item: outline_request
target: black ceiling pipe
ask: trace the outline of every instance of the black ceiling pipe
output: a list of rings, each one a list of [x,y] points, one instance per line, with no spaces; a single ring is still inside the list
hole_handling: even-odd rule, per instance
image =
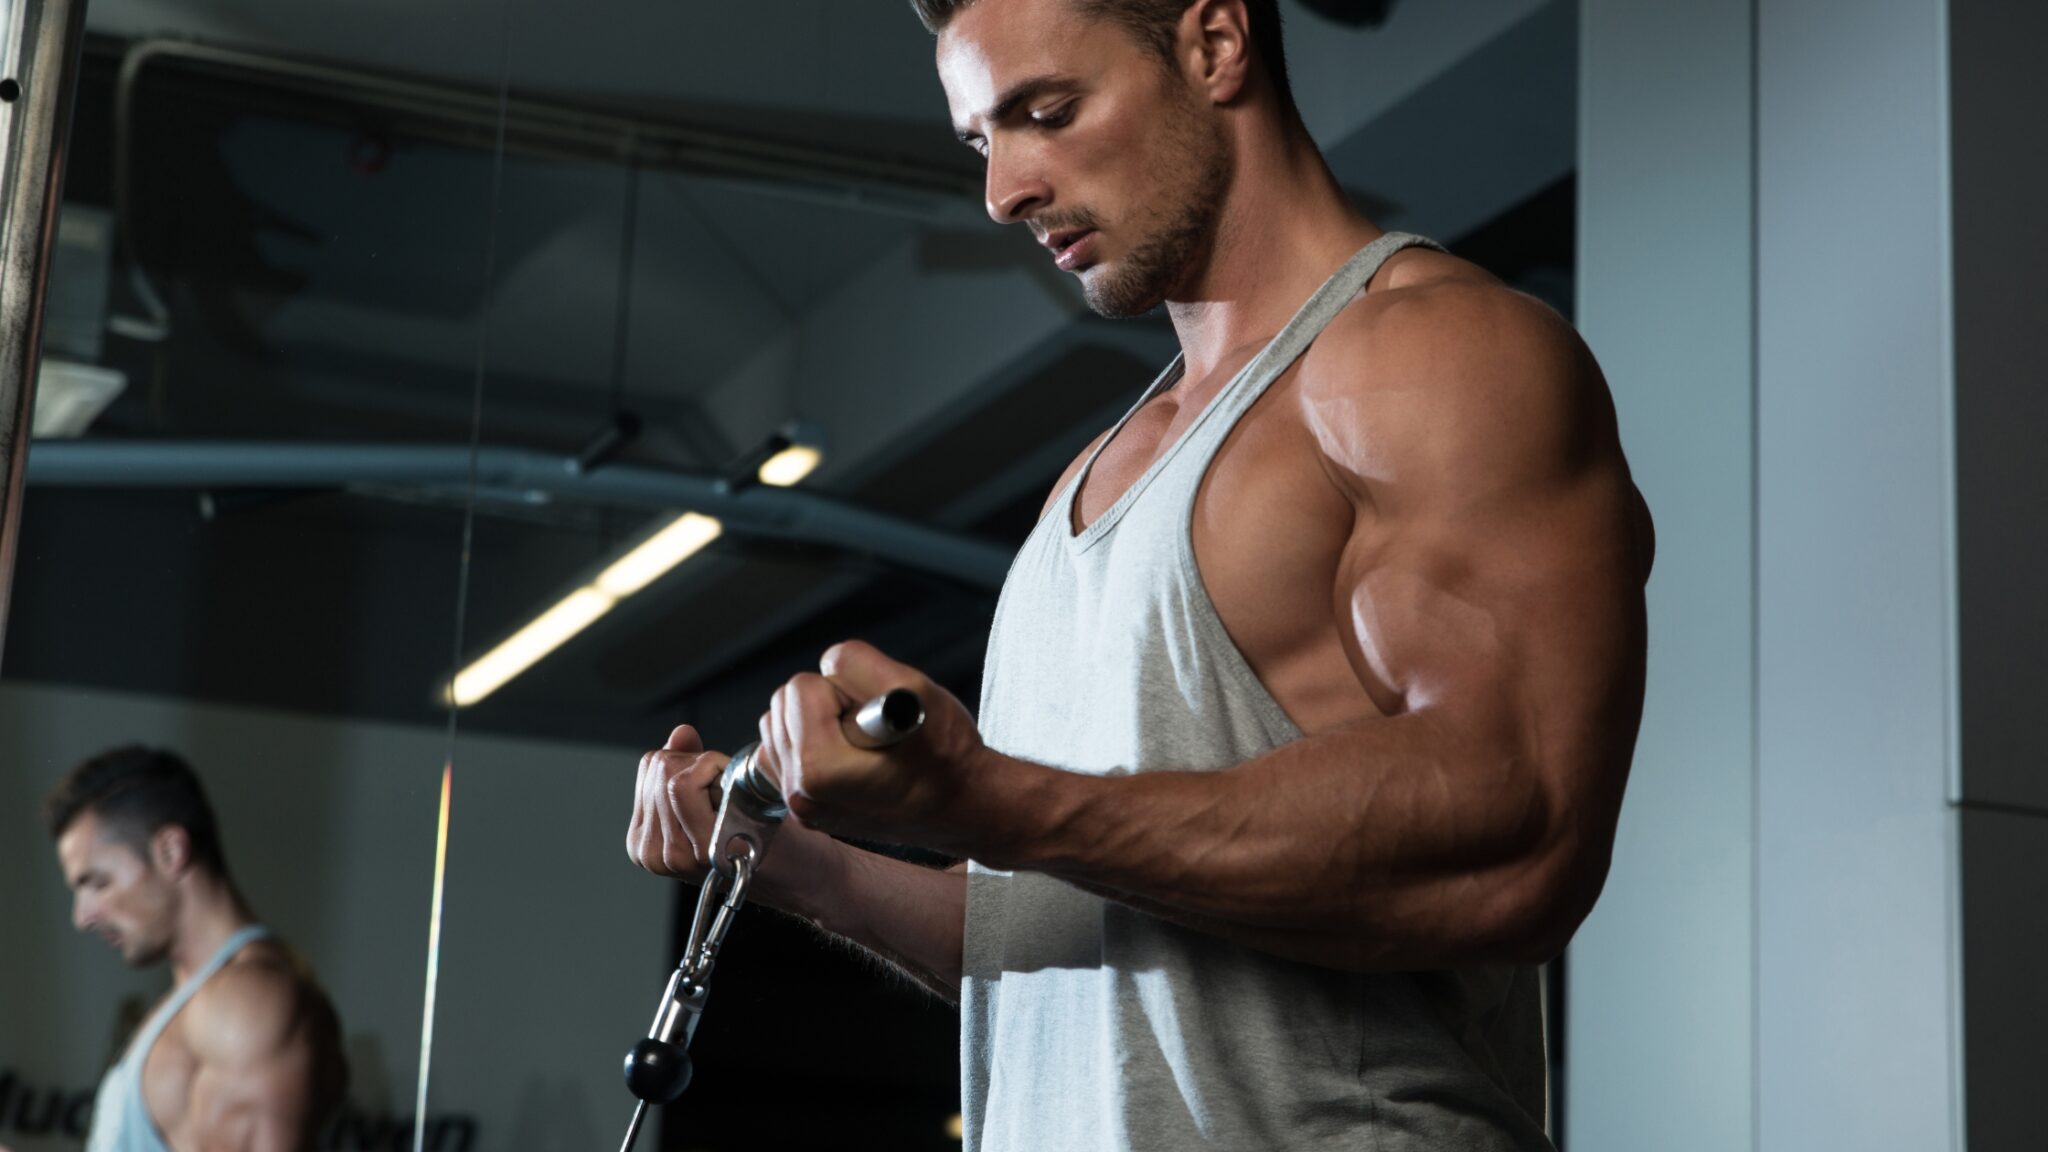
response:
[[[579,473],[576,457],[524,449],[453,444],[376,444],[222,441],[133,441],[88,439],[39,441],[30,456],[27,479],[31,485],[122,488],[342,488],[373,484],[463,495],[475,487],[577,502],[650,511],[691,510],[717,517],[735,533],[824,544],[993,590],[1001,586],[1014,551],[1009,546],[882,513],[808,490],[760,486],[734,491],[721,476],[618,463]]]

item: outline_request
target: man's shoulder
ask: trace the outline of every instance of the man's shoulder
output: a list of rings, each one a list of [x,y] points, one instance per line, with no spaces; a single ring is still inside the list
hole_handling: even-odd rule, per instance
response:
[[[187,1042],[201,1059],[243,1060],[275,1052],[305,1032],[310,1021],[329,1011],[325,997],[295,957],[275,941],[260,941],[246,947],[196,990],[182,1014]]]
[[[1477,368],[1481,377],[1496,377],[1499,369],[1542,370],[1556,368],[1578,358],[1582,347],[1572,327],[1548,305],[1507,285],[1469,261],[1431,249],[1407,249],[1389,259],[1374,288],[1337,313],[1303,358],[1303,371],[1317,386],[1351,393],[1360,388],[1412,386],[1419,378],[1453,377]]]
[[[1300,388],[1306,416],[1335,464],[1364,476],[1419,469],[1424,476],[1467,471],[1480,460],[1501,465],[1510,473],[1547,469],[1573,450],[1576,429],[1608,406],[1597,367],[1572,326],[1545,303],[1511,288],[1469,262],[1431,250],[1410,250],[1397,255],[1371,290],[1340,311],[1302,360]]]

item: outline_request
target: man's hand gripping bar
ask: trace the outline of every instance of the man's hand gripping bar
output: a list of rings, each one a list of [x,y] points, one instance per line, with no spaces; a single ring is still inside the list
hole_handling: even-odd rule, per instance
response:
[[[713,833],[713,865],[720,874],[730,877],[738,859],[750,855],[757,864],[789,810],[781,791],[760,762],[758,742],[748,745],[729,760],[720,782],[724,794]],[[857,748],[878,749],[898,743],[919,731],[925,716],[921,699],[909,689],[896,689],[870,700],[840,719],[846,740]]]
[[[754,874],[788,811],[782,791],[760,762],[758,743],[749,745],[731,758],[720,781],[722,794],[713,834],[713,872],[705,878],[694,914],[688,944],[663,993],[648,1034],[626,1055],[624,1073],[628,1088],[638,1099],[621,1151],[632,1152],[648,1103],[667,1103],[686,1090],[693,1070],[686,1052],[708,997],[708,978]],[[898,689],[874,698],[840,719],[846,739],[857,748],[880,749],[907,739],[920,729],[925,715],[921,699],[911,690]]]

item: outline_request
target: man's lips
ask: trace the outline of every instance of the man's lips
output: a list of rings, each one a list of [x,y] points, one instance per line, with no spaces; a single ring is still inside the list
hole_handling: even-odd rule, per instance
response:
[[[1071,271],[1089,261],[1093,256],[1095,231],[1091,229],[1072,229],[1048,234],[1041,243],[1055,255],[1055,262],[1061,269]]]

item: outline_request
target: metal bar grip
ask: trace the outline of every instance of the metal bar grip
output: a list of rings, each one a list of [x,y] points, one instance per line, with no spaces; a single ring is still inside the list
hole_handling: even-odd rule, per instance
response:
[[[926,715],[920,697],[910,689],[896,689],[871,699],[841,718],[842,729],[849,744],[874,751],[908,739],[920,729]],[[750,744],[732,759],[723,775],[722,786],[734,795],[734,802],[745,806],[746,814],[761,822],[780,822],[788,813],[779,787],[758,760],[758,744]]]
[[[851,718],[842,722],[848,741],[858,748],[880,749],[900,742],[915,734],[921,727],[926,716],[921,699],[910,689],[895,689],[868,701],[855,711]]]

